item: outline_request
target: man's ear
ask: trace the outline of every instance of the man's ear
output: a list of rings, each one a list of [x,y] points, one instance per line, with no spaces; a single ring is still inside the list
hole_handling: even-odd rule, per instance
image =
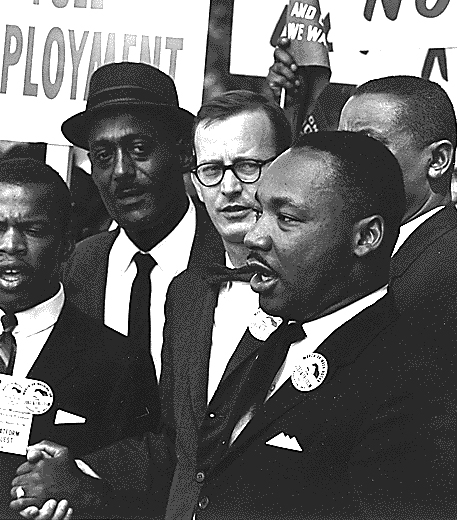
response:
[[[451,166],[454,152],[454,148],[450,141],[446,140],[440,140],[429,145],[430,159],[429,164],[428,175],[431,179],[438,180],[446,173],[447,173]]]
[[[354,225],[353,232],[353,249],[355,256],[362,257],[377,249],[381,244],[384,238],[385,228],[384,219],[378,215],[372,215],[374,216],[367,217],[359,221]]]
[[[204,204],[204,201],[202,191],[202,187],[200,183],[196,177],[194,173],[191,174],[191,179],[196,192],[200,201]]]

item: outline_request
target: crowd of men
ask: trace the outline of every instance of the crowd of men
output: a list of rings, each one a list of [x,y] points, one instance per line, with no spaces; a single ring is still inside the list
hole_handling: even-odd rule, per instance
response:
[[[230,91],[205,102],[195,117],[180,107],[173,79],[150,65],[125,62],[103,65],[92,74],[86,109],[63,123],[62,132],[71,143],[88,151],[94,182],[116,228],[74,244],[70,235],[71,203],[69,190],[56,172],[39,160],[15,158],[0,160],[0,365],[0,373],[44,381],[53,389],[54,401],[48,412],[34,418],[26,457],[2,453],[2,516],[43,520],[68,520],[72,518],[225,519],[450,519],[456,517],[455,462],[455,353],[457,277],[452,264],[457,253],[457,211],[450,195],[456,145],[456,115],[447,94],[434,82],[406,76],[380,78],[360,86],[343,108],[338,131],[306,134],[291,143],[291,127],[277,101],[249,91]],[[268,77],[273,94],[294,85],[296,67],[285,44],[278,47]],[[190,176],[198,197],[188,196],[183,179],[190,141],[196,158]]]

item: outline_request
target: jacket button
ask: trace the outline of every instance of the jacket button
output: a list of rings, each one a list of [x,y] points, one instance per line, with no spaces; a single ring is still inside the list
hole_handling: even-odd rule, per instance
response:
[[[198,483],[202,483],[204,481],[205,477],[205,476],[204,472],[200,471],[196,473],[196,480]]]
[[[209,498],[206,496],[205,496],[201,498],[198,504],[199,508],[203,510],[208,506],[209,502]]]

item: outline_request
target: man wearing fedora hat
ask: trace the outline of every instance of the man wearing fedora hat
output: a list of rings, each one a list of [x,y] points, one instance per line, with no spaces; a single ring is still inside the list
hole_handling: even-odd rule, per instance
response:
[[[189,156],[193,115],[179,106],[176,89],[172,79],[154,67],[140,63],[123,62],[105,65],[96,70],[91,78],[86,109],[63,123],[62,132],[71,143],[88,151],[92,167],[92,176],[110,215],[119,225],[117,230],[102,233],[81,242],[66,267],[64,278],[69,299],[84,312],[134,340],[139,355],[144,355],[145,364],[153,361],[151,368],[156,384],[160,376],[164,307],[168,287],[172,279],[188,267],[199,267],[207,263],[223,263],[223,245],[204,208],[187,197],[183,178],[184,162]]]

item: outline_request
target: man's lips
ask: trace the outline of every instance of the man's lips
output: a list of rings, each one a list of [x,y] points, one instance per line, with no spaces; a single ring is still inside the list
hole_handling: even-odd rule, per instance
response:
[[[136,201],[140,198],[145,195],[146,191],[145,189],[135,186],[130,187],[117,188],[114,193],[117,200],[122,203],[131,203]]]
[[[248,258],[247,263],[248,267],[255,273],[251,279],[250,283],[253,291],[260,293],[264,292],[271,289],[276,283],[278,280],[278,274],[266,264],[256,259]]]
[[[7,290],[13,290],[25,282],[28,277],[30,273],[30,267],[26,265],[18,263],[7,263],[5,264],[0,264],[0,287]]]
[[[238,204],[230,204],[232,205],[227,205],[221,208],[219,211],[228,217],[236,217],[245,216],[254,210],[252,208],[251,206],[246,206]]]

